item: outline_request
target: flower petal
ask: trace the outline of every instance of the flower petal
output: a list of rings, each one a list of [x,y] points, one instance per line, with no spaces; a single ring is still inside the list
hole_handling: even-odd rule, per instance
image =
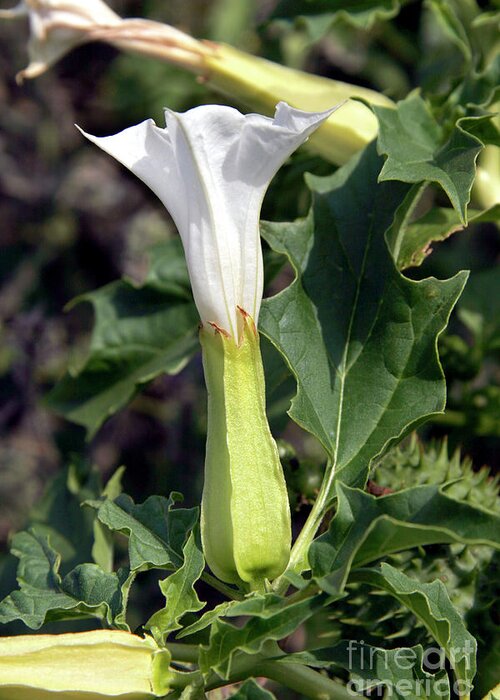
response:
[[[98,138],[84,134],[92,141],[116,158],[145,182],[159,197],[171,214],[179,230],[183,242],[195,300],[203,323],[214,323],[238,340],[241,330],[241,316],[237,310],[240,306],[257,321],[262,297],[263,279],[262,255],[259,232],[259,219],[262,200],[272,177],[287,158],[335,109],[319,113],[306,113],[280,102],[274,120],[257,114],[243,115],[231,107],[215,105],[201,106],[182,114],[166,110],[166,129],[160,129],[150,120],[110,137]]]

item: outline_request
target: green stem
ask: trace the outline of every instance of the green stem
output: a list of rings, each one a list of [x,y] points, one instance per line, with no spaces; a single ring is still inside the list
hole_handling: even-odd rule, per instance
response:
[[[263,676],[314,700],[352,700],[352,694],[342,685],[332,680],[326,676],[302,664],[280,662],[275,660],[267,660],[261,655],[242,655],[234,659],[230,678],[225,681],[214,673],[210,674],[205,690],[207,691],[251,677]],[[167,647],[172,656],[173,660],[194,663],[198,662],[198,646],[178,643],[168,643]],[[196,680],[200,674],[199,670],[190,673],[179,672],[173,680],[173,687],[183,687]],[[276,651],[280,651],[276,644]]]
[[[256,675],[260,675],[275,681],[313,700],[352,700],[353,695],[349,692],[345,686],[332,680],[326,676],[306,666],[292,663],[282,663],[274,661],[263,661],[258,664],[254,670]]]
[[[176,661],[191,663],[197,663],[199,654],[199,646],[193,644],[171,643],[167,643],[166,646],[171,655],[173,660]]]
[[[333,465],[330,461],[327,465],[325,475],[316,500],[304,525],[292,548],[289,563],[287,569],[300,573],[307,568],[307,552],[312,541],[323,519],[330,501],[335,473]],[[289,584],[285,577],[286,572],[274,581],[273,588],[278,594],[284,594]]]
[[[227,585],[215,577],[205,571],[200,578],[212,587],[217,590],[223,594],[227,597],[233,600],[244,600],[244,595],[237,590]]]

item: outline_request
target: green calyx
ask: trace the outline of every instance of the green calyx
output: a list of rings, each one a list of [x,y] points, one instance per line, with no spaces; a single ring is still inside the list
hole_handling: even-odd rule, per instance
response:
[[[265,410],[265,387],[258,333],[251,318],[242,311],[242,329],[239,343],[219,329],[201,329],[200,336],[203,352],[203,363],[208,392],[208,422],[204,488],[202,502],[201,526],[202,540],[206,560],[213,572],[224,581],[232,583],[246,582],[253,590],[264,590],[266,580],[272,580],[284,571],[289,560],[291,537],[290,513],[286,486],[276,444],[270,432]]]

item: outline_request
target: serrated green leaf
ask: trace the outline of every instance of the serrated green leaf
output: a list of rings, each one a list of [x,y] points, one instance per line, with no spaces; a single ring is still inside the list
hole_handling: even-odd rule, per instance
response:
[[[249,654],[258,654],[268,640],[278,640],[290,634],[306,620],[323,607],[331,599],[322,594],[297,602],[291,602],[272,594],[265,596],[259,596],[237,604],[229,610],[231,615],[253,615],[243,627],[237,627],[217,619],[212,627],[209,644],[200,648],[200,668],[203,672],[214,671],[223,678],[228,678],[231,673],[233,656],[239,651]]]
[[[358,489],[352,489],[339,483],[337,487],[338,504],[336,513],[327,532],[312,542],[309,551],[309,562],[321,588],[331,594],[342,592],[352,566],[362,566],[395,552],[431,544],[459,542],[470,544],[486,544],[500,549],[500,516],[448,497],[438,485],[420,486],[377,498]]]
[[[221,617],[225,617],[229,612],[231,608],[237,604],[237,601],[232,600],[230,601],[225,601],[214,608],[206,612],[193,623],[188,626],[183,628],[176,636],[177,639],[192,635],[212,625],[213,622]]]
[[[190,296],[186,278],[184,257],[180,243],[176,238],[162,245],[147,281],[142,287],[137,287],[125,280],[109,284],[102,288],[79,297],[74,303],[90,302],[94,308],[95,320],[88,356],[83,366],[69,371],[46,397],[48,405],[66,418],[84,426],[91,437],[106,419],[128,403],[141,386],[162,373],[176,374],[184,367],[197,348],[197,330],[199,318]]]
[[[397,262],[398,268],[402,270],[421,265],[432,250],[431,244],[442,241],[457,232],[463,230],[464,225],[455,209],[433,208],[419,219],[408,226],[398,251]],[[500,204],[485,211],[468,210],[468,224],[500,221]]]
[[[274,694],[264,688],[253,679],[247,679],[242,685],[238,690],[238,691],[229,697],[233,700],[276,700]]]
[[[18,619],[32,629],[39,629],[46,621],[79,618],[96,617],[123,629],[129,629],[123,619],[120,623],[116,623],[116,619],[123,611],[122,585],[126,576],[125,572],[113,573],[104,572],[95,564],[80,564],[62,578],[59,573],[60,557],[50,545],[47,538],[39,535],[33,530],[17,533],[12,540],[12,553],[19,558],[19,563],[17,576],[20,589],[13,592],[0,603],[0,622],[4,624]]]
[[[172,565],[177,568],[183,565],[182,548],[198,517],[198,508],[173,508],[174,504],[180,500],[180,495],[173,493],[168,499],[160,496],[150,496],[144,503],[136,505],[129,496],[121,494],[113,502],[109,499],[90,503],[97,511],[97,518],[111,530],[121,532],[129,537],[129,547],[130,569],[134,571],[157,567],[162,568]]]
[[[379,121],[378,153],[388,156],[380,173],[380,182],[393,180],[410,183],[431,182],[439,184],[445,191],[464,224],[467,220],[467,208],[475,175],[475,161],[482,147],[480,140],[468,133],[457,123],[448,136],[436,120],[426,103],[417,93],[413,93],[398,103],[395,110],[373,105],[372,108]]]
[[[183,564],[178,570],[159,583],[160,588],[167,601],[166,606],[154,614],[145,625],[146,629],[151,630],[156,641],[160,644],[164,644],[167,636],[172,632],[182,627],[179,621],[186,612],[197,612],[205,606],[205,602],[200,601],[193,585],[201,578],[205,562],[198,536],[193,529],[183,549]]]
[[[336,22],[342,21],[362,30],[369,30],[375,22],[391,19],[397,15],[401,4],[400,0],[356,0],[346,3],[339,0],[316,0],[312,2],[308,0],[281,0],[271,16],[272,19],[277,19],[291,21],[303,26],[307,29],[313,41],[317,41],[333,27]]]
[[[476,670],[476,641],[467,630],[463,621],[449,599],[446,589],[440,580],[436,580],[431,583],[421,583],[408,577],[388,564],[382,564],[378,569],[361,569],[356,572],[355,580],[366,583],[382,589],[395,597],[413,613],[427,629],[443,650],[450,663],[460,687],[460,695],[466,696],[470,693]]]
[[[353,640],[343,640],[333,646],[290,654],[278,659],[282,664],[299,662],[314,667],[334,670],[341,668],[349,672],[353,691],[360,693],[367,692],[378,686],[383,685],[387,687],[389,696],[401,700],[412,698],[427,698],[431,700],[445,700],[450,698],[449,681],[445,670],[441,669],[434,675],[423,670],[424,650],[420,644],[411,648],[403,647],[392,650],[375,647]]]
[[[443,410],[445,402],[445,386],[436,351],[436,338],[446,325],[451,310],[463,287],[466,278],[464,273],[444,282],[433,279],[415,282],[406,279],[397,272],[383,237],[409,188],[398,182],[376,184],[382,163],[372,145],[329,178],[308,178],[314,194],[314,203],[308,218],[292,224],[264,224],[261,232],[273,249],[288,256],[297,277],[287,289],[263,303],[259,328],[283,354],[297,381],[298,389],[290,410],[291,417],[320,440],[331,459],[341,480],[352,485],[363,484],[371,460],[428,415]]]

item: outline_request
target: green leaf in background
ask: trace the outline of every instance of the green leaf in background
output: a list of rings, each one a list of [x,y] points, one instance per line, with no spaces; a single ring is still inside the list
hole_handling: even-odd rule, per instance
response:
[[[70,370],[48,395],[47,402],[52,409],[87,429],[89,436],[93,435],[106,419],[128,403],[141,386],[162,373],[176,374],[184,367],[197,348],[197,330],[199,318],[190,296],[182,248],[178,239],[173,239],[156,248],[151,271],[143,286],[137,287],[125,280],[113,283],[77,298],[73,303],[90,302],[94,308],[95,322],[87,358],[83,366]]]
[[[453,206],[458,213],[462,222],[467,221],[467,208],[475,174],[475,161],[482,147],[481,142],[458,125],[454,127],[448,138],[444,130],[436,120],[427,104],[418,93],[412,93],[405,99],[399,102],[396,110],[375,106],[371,106],[379,121],[378,152],[387,156],[380,175],[380,181],[396,180],[409,183],[434,182],[440,185],[447,194]]]
[[[201,577],[205,563],[198,534],[193,529],[183,549],[184,560],[182,566],[175,572],[159,583],[160,588],[167,601],[165,607],[154,614],[145,625],[146,629],[151,630],[158,644],[164,644],[167,636],[172,632],[182,627],[179,621],[186,612],[196,612],[202,609],[206,603],[200,601],[193,585]]]
[[[400,0],[354,0],[348,3],[338,0],[316,0],[312,2],[308,0],[281,0],[273,11],[271,18],[281,20],[292,21],[305,27],[308,31],[312,40],[317,41],[328,32],[336,22],[343,21],[360,30],[369,30],[378,21],[387,20],[394,17],[398,14],[401,4]]]
[[[113,572],[114,548],[114,540],[111,531],[99,521],[94,511],[93,533],[94,539],[92,550],[92,555],[93,561],[101,567],[105,571]],[[120,467],[111,477],[108,481],[101,495],[104,499],[115,500],[120,494],[122,490],[121,480],[124,472],[125,467]]]
[[[442,208],[433,208],[417,220],[408,225],[402,238],[397,257],[397,267],[401,270],[420,265],[432,251],[432,244],[443,241],[451,235],[464,229],[464,225],[461,220],[459,215],[454,209]],[[468,224],[477,223],[500,222],[500,204],[485,211],[468,210]]]
[[[283,354],[297,381],[298,389],[290,410],[291,418],[321,440],[341,480],[352,485],[363,485],[372,459],[430,414],[443,411],[445,403],[445,385],[436,350],[436,339],[447,323],[449,315],[465,283],[466,275],[462,273],[447,281],[432,279],[416,282],[405,279],[396,269],[383,237],[410,187],[398,182],[377,183],[382,162],[373,144],[329,178],[308,178],[314,194],[314,203],[308,218],[294,223],[264,224],[261,233],[273,249],[288,256],[297,277],[288,288],[263,303],[259,327]]]
[[[228,678],[230,674],[234,655],[240,651],[249,654],[258,654],[268,641],[281,639],[292,633],[304,622],[327,603],[329,599],[322,594],[297,602],[291,602],[273,594],[269,594],[237,603],[228,612],[231,616],[252,615],[243,627],[237,627],[221,620],[216,620],[212,627],[209,644],[200,648],[200,669],[205,672],[212,670],[223,678]]]
[[[129,538],[129,554],[131,571],[137,571],[157,567],[161,568],[171,565],[177,568],[182,566],[183,560],[182,550],[189,533],[198,520],[198,508],[172,508],[181,498],[179,494],[173,493],[168,499],[160,496],[150,496],[144,503],[136,505],[130,497],[122,493],[114,500],[95,501],[89,504],[96,508],[98,520],[111,530],[121,532]]]
[[[427,5],[432,11],[436,20],[447,36],[457,47],[463,55],[466,66],[470,65],[472,58],[472,49],[468,35],[452,3],[447,0],[428,0]]]
[[[313,667],[334,670],[341,668],[349,672],[353,691],[360,693],[366,692],[384,684],[389,690],[388,696],[401,700],[409,698],[426,698],[430,700],[449,699],[450,695],[449,681],[445,670],[441,669],[434,675],[423,670],[424,650],[421,645],[409,648],[405,647],[389,650],[365,644],[355,640],[343,640],[333,646],[290,654],[279,659],[279,663],[302,663]]]
[[[62,578],[59,573],[60,557],[50,545],[47,538],[37,534],[35,530],[20,532],[13,537],[11,552],[19,559],[17,577],[20,589],[13,592],[0,603],[0,623],[4,624],[18,619],[32,629],[39,629],[46,621],[94,617],[124,629],[129,629],[124,622],[116,622],[116,618],[123,618],[123,605],[122,586],[127,575],[123,570],[117,574],[104,572],[96,564],[80,564]]]
[[[472,275],[466,287],[458,308],[458,315],[461,320],[474,335],[476,340],[486,352],[489,352],[500,349],[500,274],[498,268],[494,267]]]
[[[48,484],[42,497],[29,513],[29,526],[35,528],[37,535],[48,539],[61,558],[61,573],[66,573],[79,564],[87,562],[93,559],[92,555],[94,539],[95,514],[87,508],[82,508],[82,502],[92,498],[99,498],[101,491],[101,479],[98,470],[94,468],[88,468],[83,464],[75,463],[58,473]]]
[[[478,107],[487,108],[498,99],[500,92],[500,56],[497,49],[493,58],[480,73],[473,70],[467,73],[462,81],[460,81],[448,100],[449,107]],[[495,41],[498,41],[498,29],[496,29],[496,34]]]
[[[242,685],[235,694],[230,696],[231,700],[276,700],[274,694],[264,688],[253,679],[247,679]]]
[[[429,544],[460,542],[470,544],[485,544],[500,549],[500,516],[448,497],[438,485],[420,486],[377,498],[358,489],[352,489],[339,483],[337,487],[338,504],[336,513],[327,532],[312,542],[309,551],[309,562],[321,588],[332,595],[343,591],[351,566],[361,566],[381,558],[388,554]]]
[[[355,575],[356,580],[380,588],[396,598],[411,611],[426,628],[444,652],[452,667],[459,686],[460,695],[465,697],[470,693],[476,670],[476,641],[468,631],[461,617],[451,603],[444,585],[439,579],[429,583],[422,583],[410,578],[388,564],[381,564],[380,568],[358,570]]]

